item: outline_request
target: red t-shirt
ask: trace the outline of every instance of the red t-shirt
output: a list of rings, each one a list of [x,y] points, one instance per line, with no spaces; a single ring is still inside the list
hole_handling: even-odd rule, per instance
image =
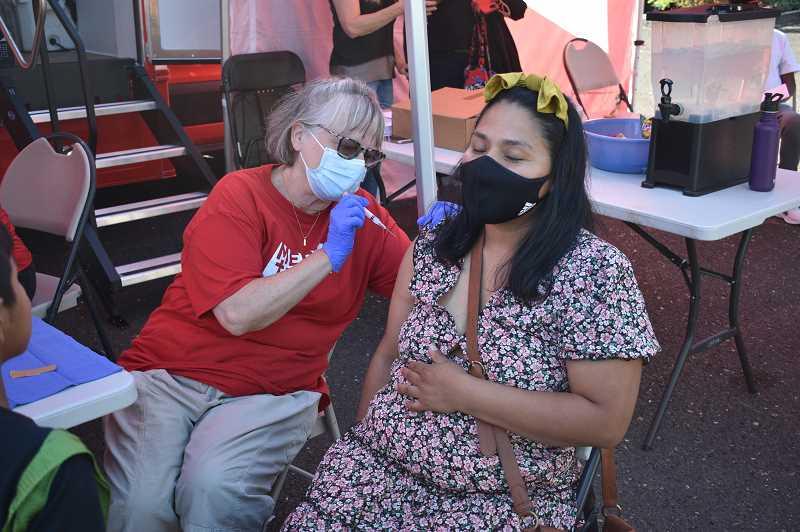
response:
[[[6,211],[0,207],[0,221],[7,229],[12,239],[12,254],[17,266],[19,272],[29,267],[32,263],[32,255],[28,249],[16,233],[15,229],[10,220]]]
[[[167,289],[160,307],[153,312],[138,337],[119,361],[128,370],[162,369],[205,383],[234,396],[268,393],[278,395],[301,390],[319,391],[327,396],[327,387],[322,376],[327,367],[328,352],[361,308],[367,289],[390,297],[402,257],[411,242],[391,217],[369,194],[358,191],[370,201],[368,206],[396,236],[391,236],[368,220],[357,234],[352,254],[339,272],[331,274],[283,317],[268,327],[236,337],[227,332],[211,312],[217,305],[255,279],[280,273],[298,263],[324,242],[328,230],[330,207],[321,213],[312,230],[316,216],[297,211],[275,188],[271,181],[272,165],[230,173],[217,184],[207,200],[188,225],[183,235],[182,271]],[[305,249],[295,213],[305,233],[311,230]],[[321,403],[321,409],[327,402],[326,396]]]

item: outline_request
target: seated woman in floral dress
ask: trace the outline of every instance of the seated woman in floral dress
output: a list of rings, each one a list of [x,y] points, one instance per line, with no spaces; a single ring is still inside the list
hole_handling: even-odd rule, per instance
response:
[[[384,337],[370,363],[359,407],[359,424],[329,449],[303,502],[286,521],[285,530],[389,529],[394,530],[518,530],[538,524],[570,530],[576,522],[575,491],[579,471],[574,450],[576,446],[613,447],[625,436],[636,403],[642,366],[659,348],[630,263],[620,251],[591,233],[591,210],[585,187],[586,151],[579,115],[552,81],[518,73],[495,76],[485,90],[488,103],[479,120],[459,172],[463,185],[462,211],[432,229],[423,231],[406,255],[397,278]],[[482,453],[479,443],[479,421],[501,428],[508,434],[533,510],[527,517],[516,512],[500,458]],[[466,329],[470,254],[483,252],[477,337],[486,380],[468,373]]]

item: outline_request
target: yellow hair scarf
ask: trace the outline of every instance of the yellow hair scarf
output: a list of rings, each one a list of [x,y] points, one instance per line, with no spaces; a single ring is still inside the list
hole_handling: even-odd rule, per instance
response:
[[[527,75],[523,73],[494,74],[485,87],[484,92],[485,100],[488,102],[495,98],[502,91],[516,87],[523,87],[538,93],[537,104],[537,112],[553,114],[558,118],[568,127],[568,103],[560,89],[555,83],[546,77],[540,77],[536,75]]]

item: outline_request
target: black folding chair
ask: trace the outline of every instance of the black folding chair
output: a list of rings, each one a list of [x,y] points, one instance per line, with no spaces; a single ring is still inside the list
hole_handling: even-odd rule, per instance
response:
[[[228,118],[234,151],[234,161],[237,169],[259,166],[273,161],[267,151],[265,142],[267,117],[277,100],[286,94],[294,91],[296,87],[305,83],[305,70],[301,59],[294,53],[287,51],[269,52],[235,55],[225,61],[222,71],[223,92],[225,97],[225,111]]]
[[[582,522],[582,527],[576,527],[576,531],[581,532],[599,532],[598,520],[600,512],[593,490],[593,486],[594,480],[598,472],[601,461],[601,453],[600,448],[576,448],[577,457],[583,462],[583,468],[578,486],[576,501],[578,510],[578,520]],[[588,456],[584,453],[588,452]]]

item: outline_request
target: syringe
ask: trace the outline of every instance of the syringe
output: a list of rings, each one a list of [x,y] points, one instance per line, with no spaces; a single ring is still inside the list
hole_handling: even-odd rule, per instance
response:
[[[394,237],[396,237],[392,231],[388,229],[382,221],[374,214],[365,207],[364,209],[365,217],[379,227],[387,232]]]

